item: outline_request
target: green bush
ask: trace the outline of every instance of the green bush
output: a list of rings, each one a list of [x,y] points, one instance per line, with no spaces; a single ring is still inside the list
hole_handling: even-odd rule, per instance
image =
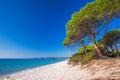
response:
[[[95,50],[94,46],[92,45],[90,46],[86,46],[87,53],[88,52]]]
[[[78,54],[84,54],[85,51],[84,51],[86,48],[87,53],[88,52],[95,50],[94,46],[92,44],[91,46],[89,45],[85,47],[85,49],[84,48],[80,48],[78,51]]]
[[[80,48],[76,54],[74,54],[71,58],[70,56],[69,63],[76,64],[81,63],[82,65],[86,64],[93,59],[99,58],[98,57],[97,53],[93,45],[89,45],[85,47],[87,53],[85,55],[84,51],[85,53],[84,48]],[[98,48],[100,48],[103,54],[108,54],[104,52],[103,45],[102,45]],[[109,55],[110,55],[110,54],[109,53]]]
[[[86,64],[93,59],[97,58],[97,55],[95,50],[93,50],[89,52],[85,55],[84,56],[82,52],[82,54],[77,53],[71,56],[73,57],[70,57],[69,62],[69,64],[74,64],[75,65],[79,63],[83,64],[82,65]]]
[[[79,52],[77,53],[82,55],[84,51],[84,50],[85,49],[81,48],[77,51]]]
[[[69,64],[71,64],[75,65],[79,63],[82,58],[82,55],[81,55],[77,53],[75,54],[73,54],[72,57],[69,58]]]
[[[81,64],[83,65],[86,64],[93,59],[96,59],[97,58],[97,54],[93,51],[92,51],[88,53],[82,58]]]

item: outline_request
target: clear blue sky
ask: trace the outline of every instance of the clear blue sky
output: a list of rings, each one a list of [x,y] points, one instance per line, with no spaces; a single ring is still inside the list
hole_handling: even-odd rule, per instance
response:
[[[93,0],[0,0],[0,58],[22,58],[41,57],[49,57],[69,56],[73,54],[74,53],[62,46],[62,41],[64,40],[65,36],[65,25],[70,18],[71,18],[71,13],[72,15],[75,11],[79,11],[81,7],[86,6],[84,5],[88,2],[95,1]]]
[[[64,40],[65,36],[65,25],[70,18],[72,13],[76,12],[74,11],[79,11],[80,8],[84,6],[87,2],[94,1],[92,0],[0,0],[0,58],[25,58],[38,57],[65,56],[69,56],[73,54],[69,49],[67,49],[63,46],[62,45],[62,41]]]

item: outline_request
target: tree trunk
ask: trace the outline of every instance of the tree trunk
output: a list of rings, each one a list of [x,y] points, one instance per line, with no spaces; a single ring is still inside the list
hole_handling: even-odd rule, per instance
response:
[[[96,43],[94,36],[95,35],[91,35],[91,38],[94,46],[97,52],[99,57],[103,57],[102,53],[97,44]]]

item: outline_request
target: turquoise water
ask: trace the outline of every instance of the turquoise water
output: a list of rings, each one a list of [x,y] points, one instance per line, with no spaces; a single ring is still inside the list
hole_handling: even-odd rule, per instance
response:
[[[34,68],[37,67],[46,65],[58,62],[65,60],[67,58],[41,58],[39,59],[0,59],[0,76],[6,75],[9,74],[23,70],[28,69]]]

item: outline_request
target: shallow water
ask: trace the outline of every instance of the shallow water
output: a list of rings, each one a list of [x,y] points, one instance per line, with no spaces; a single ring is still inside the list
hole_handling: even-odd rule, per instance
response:
[[[58,62],[65,60],[67,59],[65,58],[41,58],[37,59],[0,59],[0,76],[6,75],[9,74],[20,71],[33,68],[46,65]]]

